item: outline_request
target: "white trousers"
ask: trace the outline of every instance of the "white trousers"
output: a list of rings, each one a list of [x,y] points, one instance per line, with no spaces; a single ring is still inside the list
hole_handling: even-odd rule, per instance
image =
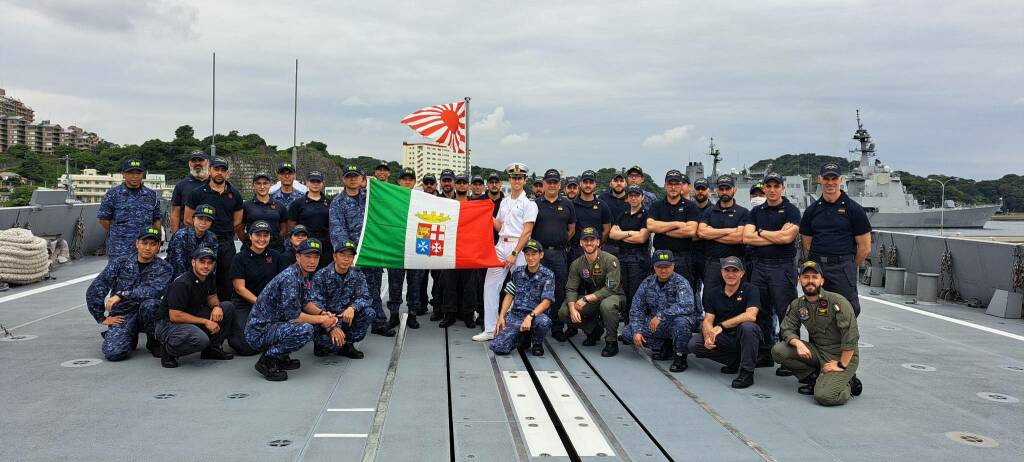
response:
[[[502,285],[508,273],[512,268],[498,267],[499,268],[488,268],[486,274],[484,285],[484,309],[485,317],[484,332],[493,332],[495,328],[501,304],[502,292]],[[517,242],[506,242],[501,239],[495,247],[496,254],[499,260],[504,261],[511,253],[514,249]],[[520,252],[513,267],[517,267],[525,265],[525,260],[522,252]]]

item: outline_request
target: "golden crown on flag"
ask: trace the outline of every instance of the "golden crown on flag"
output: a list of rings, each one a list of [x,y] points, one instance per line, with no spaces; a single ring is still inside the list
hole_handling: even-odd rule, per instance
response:
[[[443,213],[431,211],[432,212],[421,212],[414,214],[419,218],[424,221],[432,223],[443,223],[451,220],[451,217]]]

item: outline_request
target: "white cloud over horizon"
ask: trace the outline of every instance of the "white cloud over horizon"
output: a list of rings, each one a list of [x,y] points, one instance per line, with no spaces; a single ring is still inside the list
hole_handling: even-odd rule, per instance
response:
[[[640,144],[644,147],[664,147],[689,139],[691,133],[695,127],[692,123],[685,125],[668,129],[659,134],[649,136]]]

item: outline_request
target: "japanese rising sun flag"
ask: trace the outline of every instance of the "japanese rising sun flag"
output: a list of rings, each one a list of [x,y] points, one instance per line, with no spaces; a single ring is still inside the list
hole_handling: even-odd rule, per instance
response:
[[[362,234],[357,251],[355,265],[366,267],[421,269],[455,269],[497,267],[502,265],[495,252],[492,235],[492,219],[493,203],[488,200],[459,201],[436,196],[369,178],[367,201]]]
[[[401,122],[420,134],[437,142],[448,146],[454,153],[465,154],[466,132],[466,102],[462,102],[443,104],[420,109],[405,117]]]

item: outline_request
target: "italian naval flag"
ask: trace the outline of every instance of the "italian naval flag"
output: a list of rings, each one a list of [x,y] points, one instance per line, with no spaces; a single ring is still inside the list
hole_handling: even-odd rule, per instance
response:
[[[493,203],[489,200],[459,201],[431,195],[422,191],[409,189],[370,178],[368,183],[367,202],[362,235],[357,251],[355,265],[365,267],[420,269],[455,269],[497,267],[502,265],[496,254],[492,238],[492,219]]]

